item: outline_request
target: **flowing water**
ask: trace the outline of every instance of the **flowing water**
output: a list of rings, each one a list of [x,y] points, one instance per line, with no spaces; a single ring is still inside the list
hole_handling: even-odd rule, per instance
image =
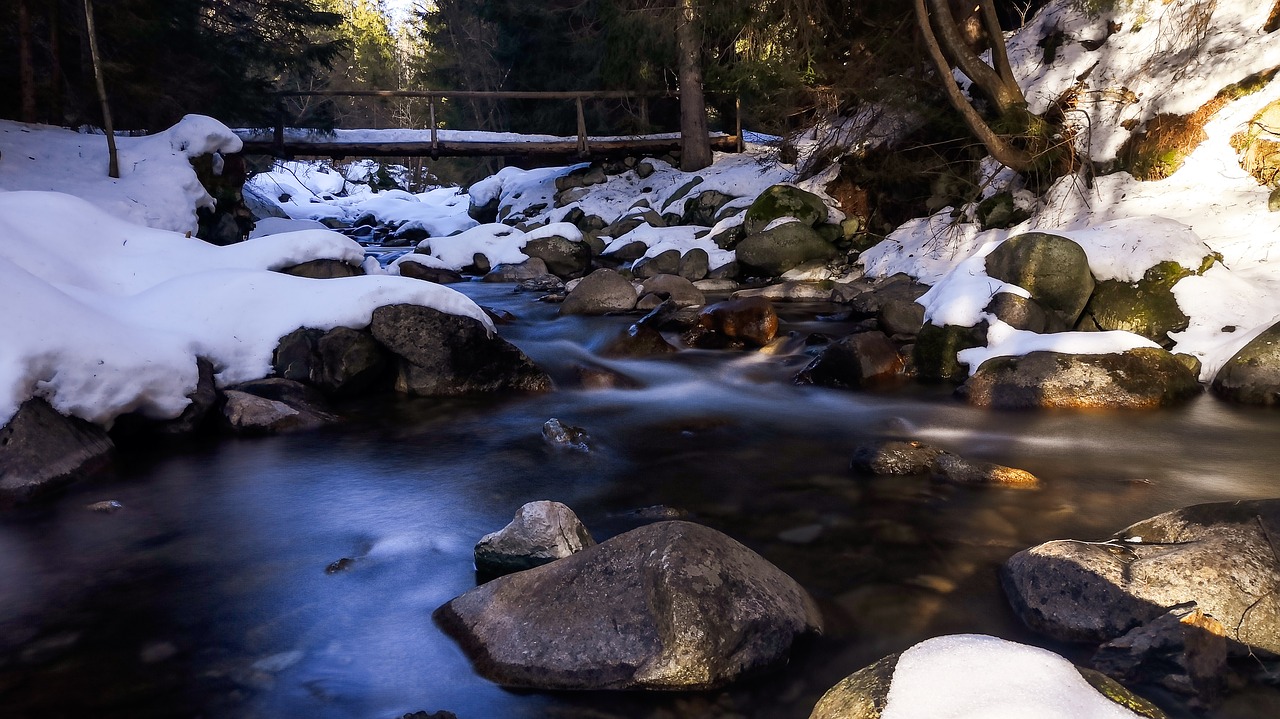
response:
[[[1048,643],[1022,627],[1005,605],[996,569],[1012,552],[1053,537],[1099,538],[1152,514],[1193,503],[1280,495],[1275,413],[1225,405],[1207,396],[1176,410],[1135,413],[1002,413],[962,407],[945,388],[909,387],[878,394],[792,386],[805,355],[694,351],[648,360],[609,361],[596,357],[592,348],[630,323],[628,318],[557,318],[555,308],[499,285],[470,284],[463,289],[483,304],[510,310],[521,319],[500,330],[567,386],[575,364],[602,365],[636,380],[642,389],[563,390],[540,396],[447,400],[370,399],[346,408],[353,421],[321,432],[259,439],[221,440],[123,453],[113,477],[79,485],[52,503],[0,516],[0,717],[398,717],[407,712],[449,710],[462,718],[806,717],[819,696],[843,676],[887,654],[939,633],[982,632],[1048,647],[1083,661],[1082,649]],[[475,676],[462,652],[431,623],[432,610],[476,584],[470,553],[477,538],[506,524],[522,502],[553,498],[574,508],[599,541],[659,517],[682,516],[717,528],[751,547],[792,575],[818,599],[827,623],[826,635],[798,649],[789,667],[718,691],[686,694],[510,692]],[[1046,483],[1041,491],[957,488],[918,479],[856,477],[847,470],[850,453],[861,440],[907,435],[969,456],[1027,469]],[[591,453],[559,453],[543,443],[540,426],[553,417],[588,430]],[[1217,717],[1274,717],[1279,705],[1274,692],[1240,698]],[[785,307],[783,331],[839,333],[847,328]],[[112,498],[124,506],[116,513],[90,513],[85,505]],[[345,557],[345,570],[325,570]]]

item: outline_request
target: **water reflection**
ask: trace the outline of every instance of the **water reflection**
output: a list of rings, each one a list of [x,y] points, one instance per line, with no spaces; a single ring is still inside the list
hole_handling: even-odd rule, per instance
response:
[[[1022,628],[1005,607],[994,570],[1011,552],[1055,536],[1100,537],[1145,516],[1194,502],[1277,495],[1274,414],[1224,406],[1207,397],[1179,410],[1144,413],[997,413],[958,406],[942,388],[912,387],[881,395],[796,387],[788,380],[804,359],[721,352],[689,352],[658,360],[605,360],[586,350],[593,338],[626,326],[626,318],[568,318],[505,287],[474,284],[467,291],[522,318],[501,331],[560,378],[576,363],[590,362],[632,377],[644,388],[590,391],[570,388],[537,397],[356,403],[351,425],[310,435],[224,442],[123,456],[117,478],[80,486],[52,505],[0,517],[0,698],[7,716],[395,717],[410,711],[448,709],[463,717],[805,717],[820,694],[845,675],[887,653],[946,631],[986,632],[1057,649]],[[475,677],[462,654],[429,620],[432,609],[475,584],[470,550],[478,537],[506,523],[520,503],[549,498],[571,505],[600,540],[649,520],[655,504],[728,532],[795,576],[821,602],[830,630],[783,672],[718,692],[689,695],[509,693]],[[923,478],[856,479],[846,469],[853,446],[868,438],[905,435],[980,458],[1027,469],[1046,481],[1042,492],[984,491],[935,485]],[[588,455],[552,452],[541,440],[540,427],[550,416],[587,429],[595,449]],[[116,514],[91,514],[83,506],[110,497],[126,507]],[[807,321],[789,329],[840,332],[841,326]],[[324,570],[345,557],[341,571]]]

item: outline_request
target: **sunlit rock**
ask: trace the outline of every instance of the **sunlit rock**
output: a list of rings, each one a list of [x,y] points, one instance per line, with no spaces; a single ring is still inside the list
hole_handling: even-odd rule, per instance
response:
[[[1236,643],[1280,653],[1280,560],[1276,553],[1275,537],[1280,535],[1280,499],[1202,504],[1168,512],[1130,526],[1101,542],[1070,540],[1052,541],[1015,554],[1002,568],[1003,585],[1016,613],[1031,628],[1062,641],[1108,642],[1184,603],[1192,602],[1227,628],[1227,638]]]

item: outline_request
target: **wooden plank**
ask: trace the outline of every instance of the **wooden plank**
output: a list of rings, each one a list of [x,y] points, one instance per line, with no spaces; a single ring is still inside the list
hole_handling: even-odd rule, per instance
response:
[[[521,156],[533,157],[548,156],[572,158],[577,156],[581,149],[577,138],[559,141],[517,142],[462,142],[458,141],[379,143],[333,142],[320,141],[312,142],[286,141],[283,149],[287,157],[398,157],[432,156],[445,157]],[[589,156],[597,158],[668,152],[680,147],[680,138],[643,138],[607,140],[592,138],[589,144]],[[268,141],[245,141],[243,152],[247,154],[276,154],[275,143]],[[731,153],[738,149],[737,137],[720,135],[711,138],[712,149]]]
[[[494,99],[561,100],[592,99],[623,99],[639,97],[677,97],[676,93],[662,92],[653,92],[647,93],[623,91],[549,91],[545,92],[495,91],[446,91],[424,90],[350,90],[346,91],[291,91],[275,93],[281,97],[299,97],[310,96],[331,97],[340,96],[363,97],[380,97]]]

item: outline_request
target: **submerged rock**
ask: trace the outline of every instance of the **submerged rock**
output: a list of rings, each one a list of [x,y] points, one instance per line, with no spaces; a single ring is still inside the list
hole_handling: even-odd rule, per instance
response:
[[[698,313],[696,330],[684,339],[692,346],[714,346],[716,337],[738,340],[753,346],[764,347],[776,337],[779,325],[779,319],[771,301],[761,297],[730,300],[709,305]]]
[[[1127,527],[1102,543],[1060,539],[1019,552],[1005,563],[1002,573],[1003,586],[1018,616],[1032,629],[1064,641],[1107,642],[1153,620],[1177,605],[1192,602],[1227,628],[1227,637],[1236,643],[1280,654],[1280,564],[1273,538],[1280,536],[1280,499],[1202,504],[1166,513]]]
[[[822,623],[815,603],[794,580],[744,546],[715,530],[682,521],[665,521],[645,526],[541,567],[502,577],[472,590],[440,607],[434,616],[443,629],[458,640],[481,675],[504,686],[549,689],[700,689],[721,686],[740,676],[785,662],[796,638],[821,631]]]
[[[1197,378],[1190,369],[1165,350],[1153,348],[1138,348],[1122,353],[1078,355],[1040,351],[1017,357],[999,357],[987,360],[957,391],[957,395],[974,405],[1002,409],[1064,408],[1087,409],[1143,409],[1174,405],[1185,401],[1202,391]]]
[[[596,544],[589,532],[571,509],[562,503],[544,500],[524,504],[517,512],[513,520],[501,530],[484,536],[474,548],[475,567],[483,574],[498,575],[534,568],[571,555]]]
[[[923,474],[929,472],[935,460],[943,451],[916,441],[888,440],[869,443],[858,447],[855,451],[851,463],[851,468],[861,473],[875,475],[900,475]]]
[[[444,313],[431,308],[414,305],[393,305],[376,308],[370,328],[374,337],[396,356],[398,365],[395,386],[398,391],[420,396],[451,396],[479,392],[510,391],[546,391],[552,388],[551,378],[517,348],[495,334],[491,334],[475,319]]]
[[[904,366],[903,361],[892,341],[881,332],[873,331],[849,335],[831,344],[795,377],[795,384],[811,384],[839,388],[860,388],[886,383],[898,377]]]
[[[34,398],[23,403],[14,416],[0,431],[0,507],[26,502],[43,493],[93,474],[109,464],[114,446],[104,429],[79,418],[63,416],[42,399]]]
[[[992,463],[966,459],[947,452],[942,452],[933,460],[930,470],[933,479],[954,484],[999,486],[1023,489],[1033,489],[1039,485],[1039,479],[1027,471]]]
[[[554,449],[586,452],[590,450],[587,442],[587,433],[581,428],[566,424],[553,417],[542,426],[542,435],[545,442]]]

